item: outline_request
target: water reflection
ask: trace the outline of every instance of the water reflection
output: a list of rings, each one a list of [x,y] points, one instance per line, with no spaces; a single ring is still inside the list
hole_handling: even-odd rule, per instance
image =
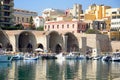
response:
[[[117,79],[119,78],[120,80],[120,64],[119,62],[113,63],[114,62],[107,63],[109,62],[96,61],[88,60],[90,61],[82,60],[67,60],[63,61],[51,60],[40,60],[36,61],[18,61],[12,62],[11,67],[8,63],[6,64],[1,64],[0,62],[0,76],[0,80],[113,80],[117,78]],[[4,66],[2,67],[1,67],[2,65]]]
[[[11,63],[0,63],[0,80],[8,80],[7,77],[8,73],[8,69],[11,67]]]

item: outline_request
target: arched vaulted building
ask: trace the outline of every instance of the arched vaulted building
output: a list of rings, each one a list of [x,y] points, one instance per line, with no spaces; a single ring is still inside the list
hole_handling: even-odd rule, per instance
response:
[[[109,40],[108,36],[104,35],[96,34],[90,34],[78,33],[66,32],[50,31],[43,31],[27,30],[1,30],[0,33],[0,46],[4,49],[8,50],[9,51],[28,52],[32,52],[35,51],[36,48],[40,48],[44,50],[46,52],[56,53],[65,52],[82,52],[80,53],[85,54],[89,49],[94,50],[93,52],[97,53],[110,51],[111,49],[109,42]]]

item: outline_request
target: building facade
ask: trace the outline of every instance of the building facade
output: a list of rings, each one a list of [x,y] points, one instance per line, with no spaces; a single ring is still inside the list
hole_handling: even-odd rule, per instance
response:
[[[87,28],[87,26],[85,22],[79,21],[62,21],[52,22],[48,21],[50,22],[46,22],[44,26],[44,31],[53,31],[51,30],[57,31],[61,31],[66,32],[66,31],[70,32],[75,33],[85,32]]]
[[[13,17],[12,12],[13,14],[13,10],[14,2],[13,0],[0,0],[0,26],[3,27],[7,27],[12,25],[13,23],[12,19]]]
[[[111,29],[113,29],[120,30],[120,8],[112,8],[111,11]]]
[[[46,8],[48,9],[44,9],[42,13],[42,17],[46,20],[44,21],[56,21],[56,18],[59,16],[63,16],[65,14],[64,10],[56,9],[50,8]]]
[[[31,11],[20,9],[14,9],[14,14],[13,12],[14,20],[14,24],[20,24],[25,23],[29,23],[31,17],[35,17],[38,16],[38,13],[33,11]]]
[[[37,17],[33,17],[33,20],[36,28],[39,27],[44,27],[44,25],[45,21],[43,17],[39,16],[35,16]]]
[[[107,9],[106,12],[106,17],[109,17],[110,19],[110,26],[109,30],[110,32],[108,34],[110,38],[113,42],[114,41],[118,40],[116,41],[120,40],[120,8],[109,8],[111,9]]]
[[[93,16],[91,16],[91,18],[95,16],[95,20],[96,19],[99,20],[97,19],[101,19],[105,17],[106,17],[106,10],[112,8],[110,6],[100,5],[92,4],[92,6],[91,4],[87,10],[86,8],[85,14],[88,14],[88,16],[91,15],[95,15]],[[86,19],[87,19],[87,18],[86,17]]]

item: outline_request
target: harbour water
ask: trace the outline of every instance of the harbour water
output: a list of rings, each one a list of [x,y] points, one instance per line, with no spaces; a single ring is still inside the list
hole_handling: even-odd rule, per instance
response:
[[[83,60],[67,60],[63,61],[57,60],[45,60],[29,61],[22,60],[20,61],[14,61],[11,63],[0,63],[0,80],[120,80],[120,62],[105,62],[98,60],[100,61],[92,60],[87,60],[89,61]]]

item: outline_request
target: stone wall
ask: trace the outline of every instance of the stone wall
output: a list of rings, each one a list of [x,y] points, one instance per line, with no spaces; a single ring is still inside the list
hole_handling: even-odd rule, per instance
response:
[[[120,41],[111,41],[111,45],[113,53],[114,51],[115,53],[117,49],[118,50],[120,51]]]
[[[113,51],[117,49],[120,49],[119,46],[119,44],[120,42],[112,42],[110,43],[108,36],[99,34],[95,35],[97,34],[92,34],[76,33],[72,33],[77,39],[79,44],[79,48],[80,48],[82,52],[86,52],[88,48],[89,49],[95,49],[100,52],[111,52],[113,48]],[[36,44],[41,44],[44,46],[44,49],[48,49],[47,48],[49,44],[47,40],[47,37],[46,36],[50,34],[45,34],[48,32],[42,31],[27,30],[31,33],[34,34],[34,35],[36,39]],[[5,31],[5,33],[9,36],[10,42],[12,45],[14,49],[15,52],[16,48],[15,50],[16,47],[16,40],[15,35],[19,35],[21,33],[25,31],[23,30],[12,30],[10,31]],[[64,34],[63,31],[61,34],[65,35]],[[60,38],[59,40],[56,41],[59,41],[60,40],[61,42]],[[37,45],[36,46],[35,48],[37,48]],[[59,32],[58,32],[59,34],[61,33]],[[64,45],[63,49],[65,47]],[[64,40],[63,42],[65,42]],[[112,44],[112,48],[111,46]]]

